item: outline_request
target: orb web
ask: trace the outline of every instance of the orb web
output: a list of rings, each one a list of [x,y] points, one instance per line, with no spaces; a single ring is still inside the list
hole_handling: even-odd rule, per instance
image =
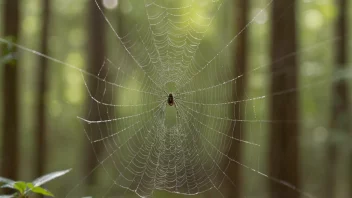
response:
[[[138,23],[125,35],[119,35],[110,21],[97,4],[99,10],[118,41],[119,47],[117,65],[111,60],[107,59],[96,76],[97,88],[91,91],[84,76],[87,91],[92,100],[92,108],[99,112],[99,118],[79,118],[88,125],[84,130],[95,151],[104,148],[104,155],[100,152],[96,155],[98,162],[112,181],[110,188],[103,195],[110,196],[115,194],[114,187],[118,186],[135,193],[141,197],[151,197],[156,190],[163,190],[175,193],[190,195],[198,194],[214,189],[222,195],[221,188],[226,181],[236,187],[235,182],[226,173],[229,164],[234,163],[252,172],[256,173],[295,190],[300,191],[286,182],[271,177],[228,155],[233,140],[245,146],[260,147],[251,137],[242,138],[234,135],[234,127],[242,122],[257,124],[275,122],[256,118],[254,101],[262,99],[266,96],[236,100],[233,93],[236,84],[245,74],[236,76],[232,65],[228,60],[232,50],[230,46],[237,38],[245,30],[271,5],[272,0],[255,15],[226,45],[216,49],[201,50],[200,45],[222,6],[223,1],[208,1],[201,4],[196,1],[177,3],[145,0],[144,5],[145,21]],[[167,97],[170,92],[174,92],[175,102],[174,124],[166,124]],[[233,113],[234,106],[243,104],[254,113],[241,119],[235,119]],[[175,84],[175,90],[170,90],[166,85],[171,82]],[[114,79],[113,83],[106,80],[107,75],[112,75],[107,79]],[[119,94],[117,99],[113,98],[115,92]],[[129,68],[132,64],[134,68]]]
[[[153,197],[157,189],[179,194],[190,195],[200,194],[213,189],[221,196],[226,182],[236,189],[236,182],[227,173],[230,164],[236,164],[244,171],[252,173],[296,191],[306,197],[311,197],[311,195],[287,182],[268,175],[260,170],[259,156],[254,156],[249,163],[228,154],[234,141],[244,147],[259,151],[261,144],[255,137],[253,130],[261,129],[265,124],[279,122],[300,122],[296,120],[268,120],[262,115],[257,114],[256,104],[263,106],[268,95],[256,96],[238,100],[236,93],[236,84],[241,82],[246,75],[254,75],[267,72],[268,65],[258,66],[246,73],[236,75],[234,66],[229,60],[233,55],[233,44],[239,36],[268,11],[273,1],[269,1],[259,9],[243,29],[239,29],[235,35],[224,46],[201,45],[206,36],[214,36],[211,32],[213,23],[223,6],[224,1],[192,1],[178,2],[145,0],[140,12],[145,14],[144,19],[134,26],[124,35],[119,35],[110,20],[103,12],[101,7],[97,6],[116,40],[118,47],[116,60],[106,58],[98,74],[94,74],[95,79],[89,79],[82,74],[86,89],[92,101],[91,109],[98,112],[99,117],[79,118],[86,124],[85,132],[95,152],[98,164],[109,178],[110,186],[102,195],[107,197],[119,194],[134,193],[141,197]],[[166,104],[169,92],[174,94],[175,106],[171,107]],[[249,126],[245,134],[235,134],[234,127]],[[234,111],[236,104],[244,113],[242,118],[235,118]],[[97,85],[96,90],[91,90],[87,83],[95,80]],[[285,90],[272,95],[282,95],[298,90]],[[167,86],[168,82],[175,85],[173,89]],[[281,60],[293,56],[289,54]],[[311,49],[324,44],[319,43]],[[316,84],[309,84],[310,89]],[[125,189],[120,192],[117,188]]]

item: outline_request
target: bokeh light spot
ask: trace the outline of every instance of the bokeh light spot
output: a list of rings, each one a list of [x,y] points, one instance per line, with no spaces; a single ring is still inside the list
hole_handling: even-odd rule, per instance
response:
[[[103,0],[103,6],[107,9],[115,9],[118,5],[118,0]]]
[[[323,25],[324,21],[323,15],[318,10],[310,9],[312,10],[308,10],[305,15],[305,24],[307,28],[314,29],[318,29]]]

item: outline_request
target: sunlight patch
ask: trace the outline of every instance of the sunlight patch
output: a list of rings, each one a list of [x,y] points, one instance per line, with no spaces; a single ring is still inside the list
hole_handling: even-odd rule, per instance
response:
[[[82,68],[84,63],[84,59],[83,59],[81,54],[77,52],[73,52],[69,53],[66,59],[66,63],[67,62],[74,65],[75,66],[79,68]]]
[[[252,16],[255,17],[256,15],[255,22],[258,24],[265,24],[268,20],[268,15],[267,11],[263,10],[262,12],[261,9],[256,9],[252,12]]]
[[[28,16],[24,19],[23,26],[23,31],[28,34],[32,34],[36,32],[37,31],[39,27],[38,28],[38,24],[36,20],[36,17],[32,16]]]
[[[118,0],[103,0],[103,6],[108,9],[115,9],[118,5]]]
[[[304,20],[305,20],[305,25],[309,28],[315,30],[321,28],[324,22],[324,19],[322,14],[318,10],[312,9],[306,12]]]

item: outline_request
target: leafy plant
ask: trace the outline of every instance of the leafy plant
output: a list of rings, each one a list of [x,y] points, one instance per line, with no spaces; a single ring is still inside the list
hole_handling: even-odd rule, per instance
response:
[[[54,195],[49,191],[41,187],[40,186],[54,179],[64,175],[70,171],[72,169],[68,169],[68,170],[59,171],[50,173],[42,176],[38,178],[31,182],[15,181],[12,180],[7,178],[0,177],[0,183],[4,183],[5,184],[0,187],[3,188],[8,188],[13,189],[17,191],[15,194],[11,195],[0,195],[0,198],[28,198],[31,193],[41,194],[42,195],[54,197]]]
[[[7,64],[14,65],[16,62],[17,58],[16,47],[13,43],[16,43],[16,37],[12,36],[7,36],[6,39],[8,41],[6,45],[4,47],[0,46],[3,50],[3,53],[4,57],[1,57],[0,62],[0,64]]]

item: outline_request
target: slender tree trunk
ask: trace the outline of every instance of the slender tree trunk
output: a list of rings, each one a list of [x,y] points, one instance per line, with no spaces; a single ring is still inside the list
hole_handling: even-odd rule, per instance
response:
[[[236,46],[234,53],[233,66],[237,76],[244,75],[236,81],[233,92],[233,101],[243,100],[245,96],[245,90],[247,82],[247,76],[245,75],[247,70],[247,51],[248,41],[247,43],[248,35],[248,31],[244,31],[238,36]],[[228,169],[228,175],[231,179],[236,185],[235,187],[230,185],[227,187],[228,191],[225,197],[237,198],[241,197],[242,186],[241,184],[243,181],[241,173],[241,166],[235,163],[231,163]],[[247,0],[236,0],[235,7],[236,13],[236,17],[234,21],[237,32],[241,31],[246,25],[248,21],[249,1]],[[241,142],[236,141],[232,141],[231,147],[229,152],[229,156],[237,161],[241,161],[242,155]],[[233,136],[237,139],[243,139],[242,135],[244,130],[244,124],[241,122],[235,122],[229,135]],[[241,103],[237,103],[231,108],[234,112],[233,113],[236,120],[244,119],[244,105]]]
[[[102,17],[102,15],[96,5],[94,0],[88,2],[88,34],[89,38],[88,55],[88,72],[98,76],[99,73],[103,79],[106,74],[106,67],[101,68],[104,62],[105,50],[105,22]],[[98,163],[96,157],[99,157],[104,147],[104,142],[97,143],[93,143],[94,153],[92,150],[92,145],[89,141],[85,146],[85,152],[86,160],[84,160],[84,174],[88,173],[93,170]],[[93,96],[99,100],[101,100],[103,95],[102,92],[104,91],[102,85],[103,83],[93,78],[87,78],[89,91],[93,94]],[[95,103],[91,98],[88,98],[87,115],[89,119],[93,120],[97,120],[104,119],[100,114],[99,104]],[[100,128],[98,124],[94,124],[90,125],[87,124],[86,128],[88,131],[90,138],[93,140],[99,139],[100,134],[101,130],[105,130],[105,128]],[[95,183],[96,179],[96,172],[93,172],[87,179],[87,183],[91,185]],[[98,1],[102,9],[103,8],[99,1]],[[102,112],[103,115],[106,112]]]
[[[9,62],[5,63],[4,68],[3,66],[4,71],[2,79],[3,79],[3,92],[1,95],[3,102],[3,124],[2,149],[1,169],[2,167],[1,176],[13,179],[18,179],[17,171],[19,166],[19,162],[18,137],[19,133],[18,128],[18,84],[17,80],[18,67],[16,58],[16,48],[12,46],[7,45],[3,47],[3,51],[6,55],[11,54],[15,55],[15,59]],[[5,0],[4,3],[3,10],[1,13],[4,17],[3,26],[4,24],[4,34],[7,39],[12,39],[12,41],[16,41],[18,39],[19,29],[19,0]]]
[[[40,58],[39,68],[38,75],[39,73],[38,82],[38,106],[37,110],[38,115],[36,135],[36,144],[37,148],[36,155],[37,153],[36,168],[36,175],[39,176],[44,174],[44,169],[45,169],[44,165],[46,164],[46,149],[47,151],[45,140],[46,142],[46,117],[45,113],[46,97],[45,99],[47,88],[47,59],[43,58]],[[41,52],[48,55],[48,38],[50,15],[50,0],[42,0],[43,9],[42,14],[42,30],[41,37],[42,41],[41,46]]]
[[[299,158],[298,149],[298,139],[299,127],[297,122],[279,122],[271,122],[269,168],[270,176],[277,178],[299,188],[299,169],[298,162]],[[277,1],[273,1],[272,20],[272,37],[271,56],[272,62],[280,58],[297,50],[296,41],[296,13],[295,8],[296,4],[296,0],[281,0]],[[297,57],[293,56],[271,66],[271,93],[276,93],[284,90],[297,89],[297,78],[298,74]],[[299,120],[299,97],[297,91],[280,95],[271,96],[270,101],[270,120]],[[270,182],[270,192],[272,198],[295,198],[300,196],[299,193],[276,182]],[[288,7],[287,5],[293,5]]]
[[[331,129],[331,136],[328,148],[328,165],[327,169],[328,177],[327,175],[326,198],[333,198],[335,194],[336,178],[336,167],[337,145],[334,141],[333,135],[334,136],[339,133],[346,133],[350,132],[351,127],[349,123],[351,119],[348,95],[348,86],[346,80],[343,77],[333,84],[332,91],[332,112],[330,125]],[[347,46],[348,42],[347,25],[347,0],[337,0],[337,4],[339,12],[336,25],[336,36],[340,39],[336,42],[335,67],[335,74],[339,75],[345,71],[347,63]]]

